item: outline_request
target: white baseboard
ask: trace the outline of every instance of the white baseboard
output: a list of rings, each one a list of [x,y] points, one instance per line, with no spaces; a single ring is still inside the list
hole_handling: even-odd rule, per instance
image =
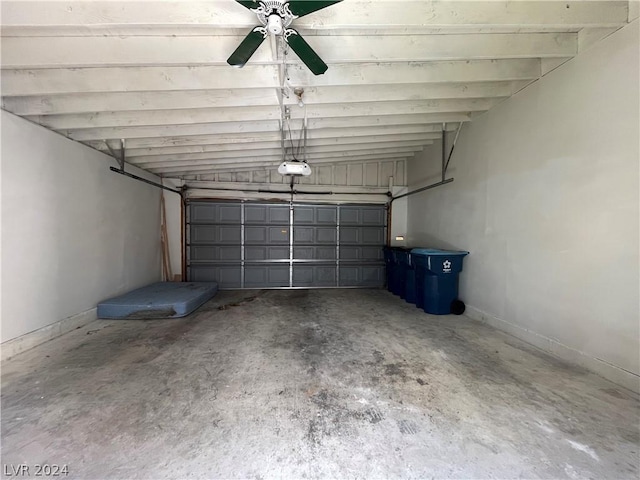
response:
[[[556,357],[589,370],[635,393],[640,393],[640,376],[580,351],[563,344],[558,341],[486,313],[474,307],[467,305],[465,315],[474,320],[480,321],[522,340]]]
[[[4,361],[16,355],[46,342],[87,324],[97,319],[97,309],[93,308],[79,314],[66,318],[47,326],[13,339],[6,341],[0,345],[0,360]]]

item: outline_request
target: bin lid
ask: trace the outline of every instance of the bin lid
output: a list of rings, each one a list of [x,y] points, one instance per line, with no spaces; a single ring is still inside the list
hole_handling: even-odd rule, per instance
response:
[[[411,250],[411,255],[428,256],[452,256],[454,255],[465,256],[470,253],[466,251],[452,251],[436,249],[422,248],[415,248]]]

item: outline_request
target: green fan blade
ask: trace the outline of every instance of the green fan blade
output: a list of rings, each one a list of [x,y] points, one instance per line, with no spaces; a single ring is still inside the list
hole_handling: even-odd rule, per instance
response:
[[[264,35],[257,30],[260,27],[258,27],[249,33],[229,58],[226,62],[232,66],[243,67],[262,43],[264,39]]]
[[[325,73],[328,67],[305,40],[293,29],[287,29],[296,32],[287,37],[285,37],[287,42],[298,56],[315,75],[320,75]]]
[[[342,0],[325,1],[307,0],[292,0],[288,2],[290,11],[295,15],[299,17],[306,15],[330,6],[341,2]]]
[[[258,0],[236,0],[236,2],[242,5],[248,9],[252,9],[257,8],[260,4]]]

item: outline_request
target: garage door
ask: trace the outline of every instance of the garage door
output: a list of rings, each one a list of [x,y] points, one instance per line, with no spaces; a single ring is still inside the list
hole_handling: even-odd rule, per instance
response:
[[[193,202],[187,206],[187,272],[189,281],[217,281],[221,289],[355,287],[377,287],[384,285],[384,265],[382,251],[385,239],[386,207],[366,205],[334,205],[237,202]]]

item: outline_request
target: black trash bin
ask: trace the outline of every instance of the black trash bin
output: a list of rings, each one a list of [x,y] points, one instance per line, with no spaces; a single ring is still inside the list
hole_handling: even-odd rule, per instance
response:
[[[434,249],[416,248],[411,251],[411,258],[415,268],[415,280],[416,306],[421,308],[427,313],[439,315],[453,314],[460,314],[464,312],[464,303],[458,299],[458,278],[463,266],[463,258],[470,252],[460,251],[450,251]]]
[[[405,298],[405,294],[406,290],[405,285],[405,271],[407,270],[406,266],[409,262],[409,258],[411,249],[402,247],[392,247],[386,246],[383,248],[386,270],[387,289],[394,294]]]
[[[392,292],[392,285],[394,264],[394,260],[391,247],[385,246],[383,250],[385,265],[385,273],[387,290]]]
[[[393,260],[393,267],[391,277],[392,287],[390,291],[404,299],[406,295],[406,272],[411,249],[402,247],[391,247]]]
[[[402,285],[399,295],[409,303],[416,304],[415,275],[415,268],[410,251],[407,250],[397,254],[399,272],[398,276],[398,280]]]

